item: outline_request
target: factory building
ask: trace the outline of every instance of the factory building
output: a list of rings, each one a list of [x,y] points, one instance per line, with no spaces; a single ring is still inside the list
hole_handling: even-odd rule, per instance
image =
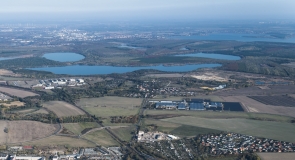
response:
[[[177,107],[177,103],[170,101],[159,101],[161,102],[156,102],[155,107],[157,109],[176,109]]]
[[[189,104],[189,109],[192,110],[205,110],[204,105],[203,103],[193,103],[195,102]]]
[[[206,108],[223,108],[223,106],[224,108],[223,103],[219,102],[207,102],[205,105]]]

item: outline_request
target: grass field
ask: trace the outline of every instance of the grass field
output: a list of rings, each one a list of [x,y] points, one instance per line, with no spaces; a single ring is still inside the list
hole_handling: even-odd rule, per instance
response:
[[[285,122],[289,122],[294,118],[290,117],[278,115],[275,115],[259,113],[238,112],[224,112],[204,111],[190,111],[170,110],[147,110],[143,113],[146,115],[168,115],[166,114],[184,115],[202,118],[218,118],[222,119],[233,118],[240,118],[253,119],[257,119],[271,121]]]
[[[95,144],[92,143],[82,139],[78,139],[69,137],[61,136],[53,136],[43,139],[30,142],[22,143],[22,145],[28,145],[45,146],[57,146],[57,145],[61,146],[78,147],[95,147]]]
[[[176,128],[169,133],[176,135],[177,135],[181,137],[188,136],[195,136],[199,134],[208,134],[215,133],[219,133],[222,131],[213,129],[199,127],[186,125],[181,125],[180,127]]]
[[[122,97],[106,96],[108,97],[94,98],[85,98],[80,100],[80,101],[76,104],[84,108],[89,113],[98,117],[104,118],[103,123],[104,121],[104,125],[108,126],[125,125],[127,124],[120,124],[110,123],[110,116],[128,116],[137,114],[139,110],[139,106],[141,105],[142,99],[136,98],[128,98]]]
[[[51,135],[57,130],[57,126],[52,124],[47,124],[39,122],[33,121],[1,121],[0,124],[0,131],[1,129],[0,136],[0,143],[15,143],[29,141],[42,138]],[[4,133],[4,130],[6,126],[8,129],[8,133]],[[2,138],[5,137],[7,138]]]
[[[85,122],[81,123],[66,123],[62,124],[65,128],[77,135],[79,135],[82,133],[80,132],[87,128],[95,128],[99,127],[97,123],[93,122]]]
[[[48,114],[48,111],[42,108],[34,112],[32,112],[32,114],[36,114],[40,113],[44,114]]]
[[[290,142],[295,142],[295,124],[289,123],[279,122],[263,121],[244,119],[239,118],[225,119],[202,118],[200,118],[189,116],[183,116],[181,117],[176,117],[172,118],[162,119],[164,121],[180,124],[193,126],[212,129],[230,132],[232,132],[261,137],[262,137]]]
[[[153,119],[147,118],[149,119],[145,118],[143,121],[144,123],[144,127],[148,127],[146,126],[153,124],[158,126],[157,130],[162,132],[166,132],[169,133],[175,129],[181,126],[181,124],[178,124],[164,121]]]
[[[107,117],[114,116],[126,116],[133,115],[137,114],[139,109],[138,107],[128,108],[112,107],[88,107],[84,109],[91,114],[93,114],[98,117],[109,118]]]
[[[196,99],[210,99],[212,101],[222,102],[224,101],[220,96],[210,95],[199,95],[195,96],[189,98]],[[158,96],[157,96],[151,100],[173,100],[178,101],[183,99],[185,97],[178,96],[180,97],[176,96],[173,96],[164,98],[164,97],[160,95]]]
[[[119,144],[108,134],[106,130],[102,129],[104,130],[100,130],[89,133],[83,136],[85,138],[98,144],[99,145],[106,146],[104,147],[113,146],[119,146]]]
[[[294,160],[295,158],[295,153],[257,153],[257,154],[261,159],[262,160]]]
[[[59,117],[69,116],[84,115],[84,112],[78,108],[72,105],[62,101],[51,101],[43,103],[43,106],[48,109],[52,111]]]
[[[199,127],[194,126],[184,125],[179,124],[166,121],[164,121],[153,119],[144,119],[144,127],[147,127],[147,125],[151,125],[152,124],[157,125],[157,131],[168,133],[180,136],[181,137],[190,136],[194,136],[200,134],[215,133],[219,133],[222,131],[218,130],[205,128]]]
[[[113,133],[117,135],[115,136],[118,136],[121,140],[126,141],[127,141],[127,142],[131,140],[132,136],[131,132],[134,131],[135,131],[135,127],[133,126],[129,126],[131,127],[124,127],[120,128],[112,129]]]
[[[32,92],[22,90],[10,88],[4,87],[0,87],[0,92],[3,92],[8,94],[11,95],[23,98],[31,96],[34,96],[39,95]]]
[[[93,98],[84,98],[80,100],[77,104],[78,106],[85,107],[95,107],[99,106],[114,107],[123,108],[127,109],[128,108],[132,108],[135,106],[140,106],[142,101],[142,99],[140,98],[129,98],[123,97],[109,96],[105,96],[107,97]]]

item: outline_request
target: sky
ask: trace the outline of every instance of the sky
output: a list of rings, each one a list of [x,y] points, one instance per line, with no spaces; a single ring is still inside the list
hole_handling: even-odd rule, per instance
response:
[[[293,19],[295,15],[295,0],[0,0],[0,20],[11,19],[20,19],[24,20],[29,19],[81,19],[87,18],[104,19],[116,20],[123,19],[131,20],[134,19],[153,19],[162,20],[166,19],[175,20],[203,20],[207,19],[212,20],[220,19],[231,20],[241,20],[245,19],[249,20],[254,19]]]

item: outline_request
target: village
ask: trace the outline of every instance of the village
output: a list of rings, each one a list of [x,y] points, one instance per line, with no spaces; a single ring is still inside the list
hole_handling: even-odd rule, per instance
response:
[[[167,135],[168,138],[160,138],[156,139],[150,137],[155,137],[155,135],[165,135],[158,133],[147,133],[139,132],[138,142],[140,142],[140,147],[144,149],[145,154],[151,154],[158,155],[159,158],[164,157],[174,159],[191,159],[204,155],[209,155],[214,157],[236,155],[246,153],[271,152],[275,152],[279,153],[284,152],[295,152],[295,144],[287,142],[257,137],[235,133],[231,133],[209,134],[200,135],[194,138],[189,138],[181,139],[177,138],[173,139]],[[147,137],[149,134],[150,139],[142,137]]]

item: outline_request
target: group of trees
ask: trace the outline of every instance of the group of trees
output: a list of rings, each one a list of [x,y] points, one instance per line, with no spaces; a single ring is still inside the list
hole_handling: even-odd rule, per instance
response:
[[[111,118],[111,123],[136,123],[138,120],[138,115],[134,115],[130,116],[113,116],[109,117]]]

